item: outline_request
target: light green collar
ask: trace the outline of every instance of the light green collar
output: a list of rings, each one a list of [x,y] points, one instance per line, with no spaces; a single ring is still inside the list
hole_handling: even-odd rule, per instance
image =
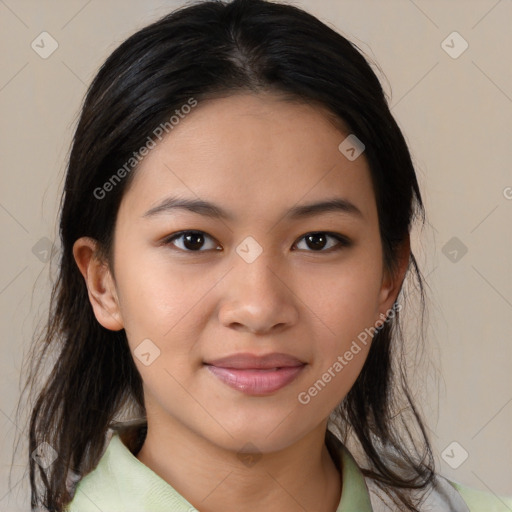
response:
[[[335,512],[372,512],[372,508],[369,494],[364,477],[359,468],[356,462],[346,447],[341,443],[337,437],[328,431],[327,434],[328,440],[327,444],[333,457],[337,457],[342,478],[342,489],[340,502]]]
[[[138,460],[124,444],[117,433],[114,433],[96,468],[78,483],[74,497],[67,511],[72,512],[138,512],[146,511],[159,512],[192,512],[197,510],[169,484],[144,464]],[[337,457],[342,474],[342,490],[341,499],[336,512],[372,512],[371,502],[364,478],[352,456],[337,438],[332,437],[328,444],[331,454]]]

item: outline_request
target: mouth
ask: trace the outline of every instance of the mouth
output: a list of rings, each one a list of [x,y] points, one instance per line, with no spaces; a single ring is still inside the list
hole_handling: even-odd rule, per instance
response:
[[[264,395],[272,393],[281,389],[295,380],[305,367],[306,363],[288,354],[273,353],[263,356],[258,356],[251,354],[236,354],[204,363],[207,369],[222,382],[232,388],[250,395]]]

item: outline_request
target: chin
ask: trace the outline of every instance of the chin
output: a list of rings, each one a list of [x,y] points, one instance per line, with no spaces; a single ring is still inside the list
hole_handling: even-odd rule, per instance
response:
[[[214,436],[212,431],[199,433],[205,440],[226,450],[238,453],[244,451],[259,453],[270,453],[280,451],[288,447],[298,441],[308,433],[308,431],[299,431],[296,424],[283,426],[282,417],[277,420],[273,417],[272,421],[246,422],[238,424],[231,424],[227,430],[229,434],[223,429],[216,428]]]

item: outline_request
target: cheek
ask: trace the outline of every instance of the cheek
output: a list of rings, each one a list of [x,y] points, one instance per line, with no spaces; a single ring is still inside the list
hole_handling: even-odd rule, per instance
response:
[[[125,280],[120,293],[120,300],[124,324],[129,346],[132,353],[134,362],[141,376],[146,390],[153,399],[161,405],[157,406],[174,412],[191,409],[190,397],[181,383],[188,383],[197,363],[194,348],[203,324],[197,314],[200,309],[195,309],[202,295],[196,284],[185,279],[179,272],[169,272],[169,266],[154,262],[150,265],[140,265],[136,272],[128,272],[128,265],[125,269]],[[168,403],[168,397],[172,397],[172,403]]]
[[[326,304],[325,308],[322,312],[325,323],[330,328],[321,330],[326,334],[320,335],[316,332],[316,344],[311,372],[305,384],[299,391],[297,398],[298,402],[307,409],[309,414],[313,417],[327,417],[338,404],[344,399],[358,377],[366,360],[371,344],[372,338],[371,327],[374,319],[368,310],[375,305],[375,293],[364,295],[348,295],[346,288],[350,282],[348,278],[339,282],[342,286],[332,286],[331,291],[333,293],[331,302]]]
[[[184,324],[204,293],[201,286],[200,279],[201,272],[189,273],[185,274],[174,268],[161,256],[157,258],[142,254],[129,260],[120,258],[116,274],[118,285],[120,307],[126,333],[132,349],[145,338],[153,339],[158,345],[162,345],[163,339],[176,338],[175,334]]]
[[[360,256],[349,259],[345,265],[340,265],[335,275],[323,276],[318,273],[308,278],[315,278],[317,286],[313,287],[308,299],[312,307],[314,315],[320,319],[320,330],[316,330],[316,343],[314,373],[309,381],[310,387],[304,390],[303,403],[310,399],[314,408],[332,409],[345,397],[360,373],[369,351],[378,315],[379,292],[382,277],[379,261],[373,257],[367,258]]]
[[[337,344],[351,339],[364,329],[373,326],[378,317],[379,299],[382,275],[378,260],[356,256],[334,268],[309,272],[301,285],[307,303],[316,317],[322,320],[324,333]]]

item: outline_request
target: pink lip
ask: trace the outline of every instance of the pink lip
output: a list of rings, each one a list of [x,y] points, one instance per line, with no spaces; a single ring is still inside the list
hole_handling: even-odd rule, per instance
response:
[[[227,385],[235,389],[251,395],[261,395],[271,393],[282,388],[295,379],[304,367],[305,363],[294,357],[286,354],[274,353],[263,356],[257,356],[250,354],[237,354],[205,363],[209,371]]]

